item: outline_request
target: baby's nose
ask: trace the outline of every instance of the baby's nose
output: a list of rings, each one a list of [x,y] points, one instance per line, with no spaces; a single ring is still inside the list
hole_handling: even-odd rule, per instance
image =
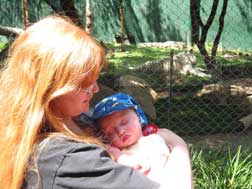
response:
[[[118,135],[121,136],[125,133],[125,130],[123,128],[119,127],[118,126],[117,131]]]

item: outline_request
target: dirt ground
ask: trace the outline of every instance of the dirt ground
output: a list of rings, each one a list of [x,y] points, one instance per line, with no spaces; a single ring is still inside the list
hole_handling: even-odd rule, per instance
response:
[[[248,129],[239,133],[219,134],[212,135],[200,136],[188,137],[184,138],[188,144],[213,148],[219,148],[226,145],[237,146],[242,145],[240,146],[247,147],[248,147],[252,149],[252,128],[250,129]]]

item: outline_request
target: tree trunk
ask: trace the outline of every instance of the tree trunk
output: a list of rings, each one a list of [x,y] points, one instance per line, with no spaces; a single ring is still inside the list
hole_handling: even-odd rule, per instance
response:
[[[92,34],[92,13],[91,6],[90,2],[91,4],[90,0],[86,0],[86,26],[85,30],[90,34]]]
[[[23,32],[23,30],[19,28],[8,27],[2,26],[0,24],[0,35],[3,35],[7,37],[11,37],[15,38],[17,36],[22,32]]]
[[[61,0],[61,5],[64,11],[65,15],[69,17],[76,25],[81,26],[82,26],[82,24],[77,11],[74,5],[74,4],[73,0]]]
[[[212,5],[210,14],[205,24],[202,21],[200,14],[200,1],[202,0],[190,0],[190,9],[192,28],[192,42],[196,44],[202,56],[203,56],[206,67],[209,72],[217,76],[219,75],[220,77],[220,72],[218,69],[216,58],[217,51],[221,35],[223,30],[224,24],[224,18],[225,16],[228,3],[228,0],[224,0],[223,3],[221,14],[219,18],[219,26],[211,51],[211,53],[207,52],[206,45],[206,41],[208,33],[209,30],[214,20],[218,6],[219,2],[219,0],[213,0],[213,4]]]
[[[215,39],[214,42],[212,50],[211,55],[215,57],[217,52],[218,45],[219,45],[220,38],[224,27],[224,19],[225,17],[228,4],[228,0],[224,0],[223,3],[223,5],[221,13],[219,20],[219,26],[217,34]]]
[[[58,1],[52,0],[45,0],[45,1],[56,13],[60,15],[64,15],[63,12],[64,11],[61,5],[56,2]]]
[[[196,44],[199,40],[199,29],[201,24],[199,23],[202,23],[200,16],[199,18],[200,12],[199,14],[200,8],[200,0],[199,1],[191,0],[190,1],[190,9],[191,25],[191,34],[192,44]]]
[[[28,0],[22,0],[22,12],[23,22],[24,28],[27,28],[29,24],[29,20],[28,5]]]
[[[60,0],[60,4],[56,3],[58,2],[54,0],[45,0],[45,1],[56,13],[60,15],[64,15],[68,17],[72,20],[72,22],[81,27],[83,27],[82,23],[77,10],[74,5],[74,1],[72,0]]]
[[[124,19],[123,4],[123,0],[120,0],[120,4],[119,13],[120,17],[121,29],[120,34],[121,46],[121,50],[123,53],[124,49]]]

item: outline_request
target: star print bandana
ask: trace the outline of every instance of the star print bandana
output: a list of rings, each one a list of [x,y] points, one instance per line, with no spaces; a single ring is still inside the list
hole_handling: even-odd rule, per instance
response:
[[[139,118],[140,122],[143,126],[147,125],[148,123],[147,119],[142,109],[138,103],[129,95],[124,93],[118,93],[114,94],[105,98],[96,105],[94,109],[93,115],[92,117],[94,121],[103,117],[111,114],[115,112],[129,108],[131,108],[135,110]]]

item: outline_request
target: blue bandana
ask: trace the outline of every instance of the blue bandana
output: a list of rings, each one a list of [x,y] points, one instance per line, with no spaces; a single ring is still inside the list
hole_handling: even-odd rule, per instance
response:
[[[144,112],[138,103],[130,96],[124,93],[116,93],[116,94],[109,96],[105,98],[96,105],[94,109],[93,116],[92,115],[93,120],[96,120],[108,115],[109,115],[115,112],[126,109],[131,108],[135,110],[139,118],[141,124],[143,125],[147,125],[148,123],[147,119],[144,113]]]

